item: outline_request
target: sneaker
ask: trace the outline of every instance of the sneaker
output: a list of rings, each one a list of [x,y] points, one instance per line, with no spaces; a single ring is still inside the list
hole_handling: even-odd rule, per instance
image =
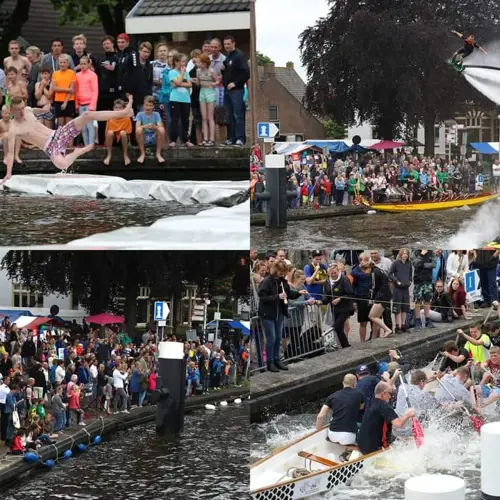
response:
[[[238,147],[244,147],[244,143],[240,140],[239,141],[238,139],[234,145]]]
[[[226,141],[223,143],[222,142],[222,146],[231,146],[235,145],[231,142],[233,141],[228,140]]]
[[[128,414],[131,412],[129,410],[125,409],[125,411],[124,409],[122,413],[127,413]]]
[[[431,320],[427,320],[426,323],[426,328],[431,328],[429,329],[436,328],[436,326]]]
[[[400,334],[402,333],[402,329],[400,327],[396,327],[394,331],[395,331],[396,334]]]
[[[415,321],[415,325],[414,329],[417,330],[422,330],[423,328],[423,327],[422,323],[420,319],[418,319]]]
[[[86,423],[82,421],[82,422],[79,423],[80,426],[86,426]]]

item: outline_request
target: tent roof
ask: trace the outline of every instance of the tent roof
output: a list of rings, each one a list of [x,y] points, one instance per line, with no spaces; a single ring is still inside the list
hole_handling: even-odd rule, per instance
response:
[[[119,316],[108,313],[100,313],[102,314],[87,316],[85,319],[87,322],[101,325],[120,323],[120,324],[125,322],[124,316]]]
[[[475,150],[482,154],[498,154],[499,152],[499,144],[498,142],[494,143],[486,142],[473,142],[475,143],[470,143],[470,146]]]

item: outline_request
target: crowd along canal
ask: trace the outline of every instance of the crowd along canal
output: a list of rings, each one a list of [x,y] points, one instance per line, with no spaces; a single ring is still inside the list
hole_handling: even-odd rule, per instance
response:
[[[239,406],[232,405],[212,411],[201,410],[186,415],[184,429],[178,443],[170,443],[156,435],[155,423],[144,424],[105,438],[102,444],[59,464],[49,472],[43,470],[30,477],[21,479],[15,484],[0,492],[1,500],[47,500],[51,499],[120,500],[192,500],[199,499],[240,500],[248,497],[248,459],[250,447],[248,431],[249,414],[247,404]]]

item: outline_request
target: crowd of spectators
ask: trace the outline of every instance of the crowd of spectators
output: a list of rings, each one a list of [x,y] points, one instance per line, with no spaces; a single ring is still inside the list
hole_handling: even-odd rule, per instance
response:
[[[301,160],[295,160],[290,157],[286,158],[287,190],[296,192],[296,197],[288,202],[290,209],[312,207],[316,209],[326,206],[347,206],[359,203],[359,198],[363,197],[372,203],[388,201],[449,200],[464,194],[492,191],[500,192],[500,168],[495,168],[499,162],[495,160],[492,177],[485,175],[484,169],[480,164],[473,166],[467,162],[450,161],[439,158],[428,158],[401,152],[394,155],[382,155],[375,153],[358,154],[356,158],[349,155],[335,156],[310,151],[299,155]],[[251,172],[252,208],[254,212],[262,212],[264,204],[254,195],[265,190],[265,171],[260,153],[252,155]]]
[[[280,250],[262,255],[251,249],[253,296],[253,315],[261,323],[255,323],[265,336],[266,348],[259,353],[270,371],[287,368],[283,361],[288,357],[310,354],[304,349],[306,337],[321,338],[326,327],[332,327],[342,348],[352,347],[349,341],[350,322],[355,321],[359,327],[359,341],[363,342],[398,334],[407,334],[414,330],[431,329],[439,322],[450,323],[457,319],[470,319],[471,301],[466,293],[464,280],[468,271],[477,270],[480,278],[481,295],[475,299],[475,307],[495,308],[500,316],[497,279],[500,275],[499,257],[500,251],[488,250],[467,251],[417,250],[402,249],[385,258],[382,251],[335,251],[330,254],[318,250],[312,253],[310,262],[303,267],[295,265],[287,258],[287,250]],[[320,312],[323,321],[314,323],[308,320],[312,308],[315,316]]]
[[[0,94],[4,108],[0,130],[5,148],[9,122],[9,103],[14,98],[21,98],[32,107],[45,110],[37,117],[49,128],[59,127],[88,110],[110,110],[123,107],[129,93],[134,98],[135,120],[126,119],[90,124],[82,132],[83,143],[105,145],[109,152],[103,163],[110,164],[113,144],[122,145],[124,163],[129,165],[128,146],[130,140],[140,148],[139,164],[144,162],[146,148],[156,148],[156,157],[159,163],[165,162],[160,152],[164,146],[175,147],[179,143],[188,146],[215,146],[216,128],[219,127],[219,142],[228,146],[243,146],[246,141],[245,129],[246,105],[248,99],[247,82],[250,76],[248,63],[232,35],[226,35],[223,40],[216,38],[205,41],[200,49],[194,49],[188,54],[181,53],[169,42],[160,42],[154,46],[148,41],[142,41],[135,47],[131,46],[129,36],[123,32],[115,38],[108,35],[102,39],[102,55],[92,54],[86,51],[87,39],[81,33],[72,38],[72,50],[65,51],[64,41],[57,39],[52,40],[49,53],[44,54],[37,46],[29,46],[22,55],[20,43],[14,39],[8,44],[9,56],[4,59],[0,75]],[[16,146],[15,159],[20,162],[20,142]]]

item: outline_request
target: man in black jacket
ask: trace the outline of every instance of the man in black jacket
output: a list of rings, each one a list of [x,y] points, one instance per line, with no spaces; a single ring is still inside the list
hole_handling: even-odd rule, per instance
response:
[[[481,307],[489,308],[498,298],[498,292],[496,284],[496,270],[499,262],[500,250],[477,250],[476,255],[475,264],[479,270],[482,296],[483,300]]]
[[[230,35],[226,35],[224,39],[224,48],[227,54],[222,71],[224,90],[224,105],[226,112],[228,123],[228,139],[225,144],[229,145],[244,146],[246,141],[245,126],[245,114],[244,91],[245,85],[250,77],[250,72],[248,64],[242,52],[236,48],[236,43],[234,37]]]
[[[107,35],[102,40],[102,45],[104,54],[98,61],[95,69],[98,76],[99,88],[99,93],[97,106],[97,110],[113,110],[114,101],[120,97],[118,77],[119,77],[119,60],[114,48],[114,37]],[[106,121],[98,122],[99,130],[99,144],[104,144],[105,140]]]
[[[351,284],[348,278],[342,275],[340,267],[338,262],[333,262],[329,268],[330,279],[325,282],[323,286],[323,305],[329,304],[332,310],[332,314],[334,318],[334,328],[342,348],[351,347],[344,330],[345,321],[354,313],[353,299],[355,295]]]
[[[151,63],[150,57],[152,53],[152,45],[148,42],[142,42],[139,46],[139,53],[133,52],[127,57],[125,69],[126,78],[124,86],[125,92],[133,95],[134,101],[134,110],[137,112],[143,110],[144,101],[144,97],[152,95],[153,79],[153,67]]]
[[[133,54],[135,54],[137,58],[137,52],[129,46],[130,42],[129,37],[126,33],[122,33],[117,36],[116,43],[118,49],[116,53],[118,60],[118,85],[120,94],[120,98],[124,99],[126,97],[125,88],[125,84],[127,76],[127,65],[129,57]]]

